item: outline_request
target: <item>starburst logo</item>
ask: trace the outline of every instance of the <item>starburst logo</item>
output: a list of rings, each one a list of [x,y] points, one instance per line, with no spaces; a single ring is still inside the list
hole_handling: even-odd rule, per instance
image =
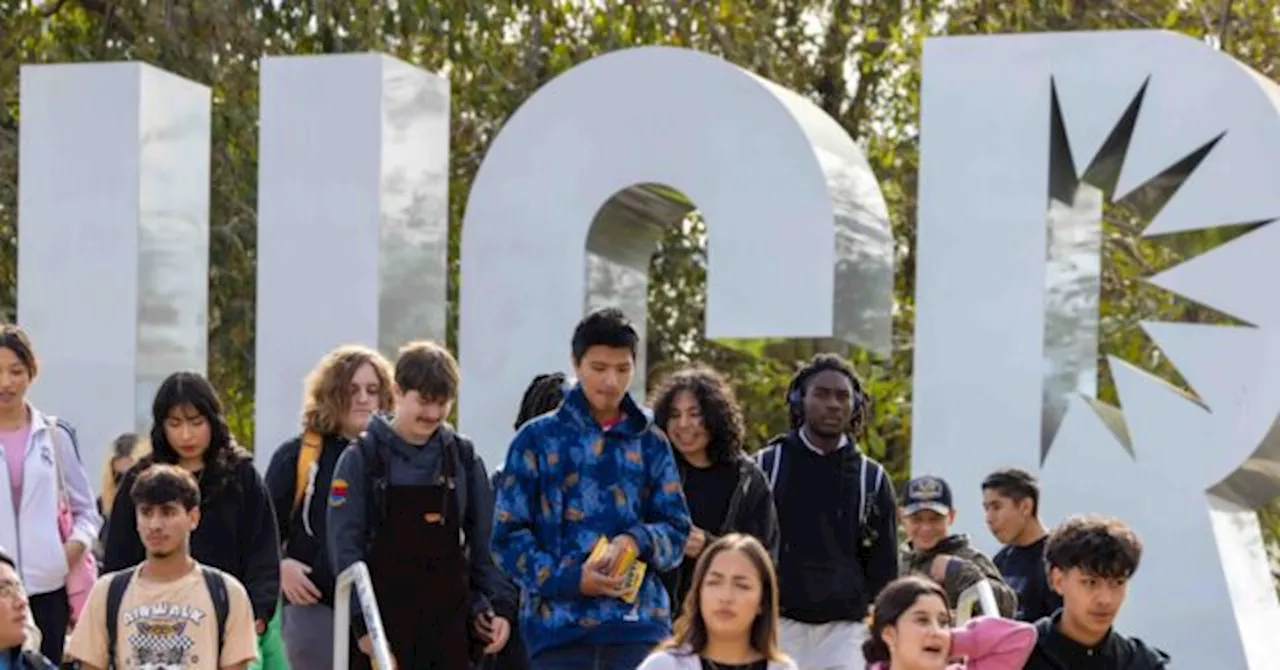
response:
[[[1073,156],[1056,84],[1051,79],[1050,169],[1048,195],[1044,396],[1041,450],[1042,464],[1064,420],[1072,394],[1079,395],[1131,456],[1134,450],[1118,393],[1111,380],[1110,355],[1126,361],[1161,378],[1189,400],[1204,406],[1202,398],[1139,325],[1142,320],[1185,322],[1253,328],[1245,321],[1151,284],[1148,278],[1254,230],[1270,221],[1212,225],[1199,230],[1155,236],[1145,235],[1148,226],[1225,135],[1225,131],[1187,153],[1183,158],[1127,193],[1115,192],[1133,134],[1139,123],[1149,79],[1141,85],[1100,148],[1086,165]]]

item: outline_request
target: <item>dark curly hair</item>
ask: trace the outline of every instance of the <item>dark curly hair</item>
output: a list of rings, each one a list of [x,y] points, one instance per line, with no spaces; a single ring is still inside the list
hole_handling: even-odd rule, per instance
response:
[[[209,500],[229,486],[235,488],[238,482],[236,471],[240,463],[252,460],[252,455],[236,443],[227,423],[223,406],[212,384],[202,375],[193,371],[181,371],[170,374],[162,383],[154,396],[152,411],[153,424],[151,431],[152,453],[135,467],[139,473],[154,463],[179,464],[179,455],[167,439],[164,427],[169,414],[174,408],[188,405],[194,408],[210,425],[210,444],[202,456],[205,466],[200,477],[204,499]]]
[[[524,393],[518,413],[514,423],[514,429],[519,430],[522,425],[531,419],[556,409],[563,400],[568,382],[566,375],[560,372],[535,375]]]
[[[853,391],[853,410],[848,431],[850,435],[856,438],[861,436],[862,431],[869,422],[872,415],[870,396],[865,392],[862,382],[851,365],[835,354],[823,353],[814,355],[809,363],[798,370],[789,384],[787,398],[791,430],[798,430],[804,420],[803,398],[811,378],[824,371],[835,371],[845,376],[850,380]]]
[[[720,373],[706,365],[694,365],[677,371],[666,377],[653,393],[651,403],[655,416],[655,424],[665,432],[670,421],[675,398],[680,391],[689,391],[698,404],[709,439],[707,451],[709,460],[713,463],[733,462],[742,453],[745,431],[743,415],[732,388]]]
[[[1094,515],[1083,516],[1077,515],[1068,518],[1054,529],[1046,541],[1045,558],[1049,567],[1065,571],[1076,568],[1091,576],[1107,579],[1127,579],[1135,573],[1140,563],[1143,547],[1140,540],[1127,524],[1117,518]]]

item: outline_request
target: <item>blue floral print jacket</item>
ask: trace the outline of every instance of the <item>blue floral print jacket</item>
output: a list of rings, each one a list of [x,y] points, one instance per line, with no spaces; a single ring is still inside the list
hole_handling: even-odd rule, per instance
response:
[[[498,484],[492,547],[499,564],[524,590],[520,625],[531,655],[564,645],[655,644],[671,635],[671,603],[658,575],[679,565],[691,522],[678,471],[669,443],[653,425],[651,415],[628,395],[622,401],[623,420],[604,430],[590,414],[581,386],[574,386],[559,409],[527,422],[514,437]],[[599,537],[610,539],[620,534],[633,536],[648,568],[634,605],[615,598],[583,596],[580,591],[582,565]]]

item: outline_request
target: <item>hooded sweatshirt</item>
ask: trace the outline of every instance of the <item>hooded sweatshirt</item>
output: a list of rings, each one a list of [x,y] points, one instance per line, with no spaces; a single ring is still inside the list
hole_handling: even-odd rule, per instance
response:
[[[677,467],[669,443],[653,425],[651,416],[628,395],[622,397],[622,419],[606,430],[592,416],[580,384],[568,393],[559,409],[530,421],[520,428],[510,447],[498,489],[492,545],[501,567],[524,588],[520,625],[532,658],[543,650],[571,645],[655,644],[671,635],[671,603],[658,575],[679,565],[691,522]],[[647,568],[634,605],[617,598],[583,596],[580,590],[583,564],[599,538],[610,540],[623,533],[632,537]]]
[[[999,571],[988,557],[972,546],[969,537],[963,534],[955,534],[945,538],[928,551],[915,551],[909,543],[903,545],[900,563],[903,575],[914,573],[929,577],[932,563],[937,556],[946,555],[951,557],[946,569],[945,580],[941,583],[947,592],[950,607],[956,609],[960,595],[984,578],[991,584],[1002,617],[1013,618],[1017,609],[1017,595],[1003,580]]]
[[[412,446],[396,434],[390,417],[380,414],[372,417],[364,434],[341,453],[336,464],[328,498],[326,541],[333,573],[339,575],[354,562],[368,560],[367,552],[382,520],[374,503],[373,458],[382,458],[388,486],[414,485],[437,480],[439,476],[443,452],[452,443],[469,442],[468,438],[458,433],[448,424],[442,424],[424,446]],[[494,600],[514,600],[516,595],[507,593],[507,583],[493,562],[488,545],[492,515],[492,496],[489,479],[482,459],[472,446],[473,459],[460,458],[454,484],[454,501],[461,516],[461,530],[464,536],[470,588],[470,616],[490,610]],[[358,598],[352,598],[352,627],[361,636],[367,631]]]
[[[968,621],[966,625],[952,631],[950,657],[963,658],[966,662],[947,665],[947,670],[1022,670],[1025,662],[1036,643],[1036,629],[1030,624],[1006,619],[989,617],[977,617]],[[869,664],[867,670],[888,670],[889,665],[886,661]]]
[[[1051,616],[1043,618],[1035,624],[1038,635],[1038,640],[1024,670],[1159,670],[1169,667],[1169,656],[1160,650],[1148,646],[1138,639],[1126,637],[1112,630],[1098,643],[1092,646],[1083,645],[1062,634],[1059,629],[1062,614],[1061,610]]]

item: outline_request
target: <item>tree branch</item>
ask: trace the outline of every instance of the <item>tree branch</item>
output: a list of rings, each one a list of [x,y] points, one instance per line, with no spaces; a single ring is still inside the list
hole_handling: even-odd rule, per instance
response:
[[[1225,53],[1228,49],[1228,40],[1230,35],[1230,31],[1233,0],[1223,0],[1222,12],[1220,25],[1219,44],[1219,49]]]
[[[136,32],[120,18],[116,11],[117,5],[109,0],[76,0],[80,7],[88,12],[98,15],[104,23],[104,29],[112,29],[122,38],[132,43],[136,40]]]

